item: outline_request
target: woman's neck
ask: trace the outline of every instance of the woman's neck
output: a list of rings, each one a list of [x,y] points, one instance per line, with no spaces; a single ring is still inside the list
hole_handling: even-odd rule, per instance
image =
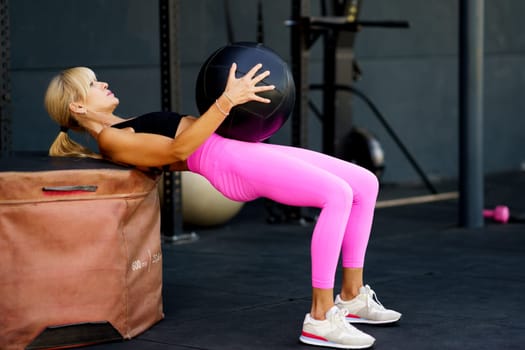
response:
[[[109,127],[114,124],[118,123],[124,120],[124,119],[117,116],[112,113],[106,112],[93,112],[89,111],[77,120],[82,126],[85,129],[95,138],[104,128]]]

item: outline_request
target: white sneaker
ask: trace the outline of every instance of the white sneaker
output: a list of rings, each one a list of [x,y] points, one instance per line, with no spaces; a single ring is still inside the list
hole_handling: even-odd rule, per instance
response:
[[[326,314],[326,320],[315,320],[307,313],[303,325],[302,333],[300,337],[300,341],[307,344],[328,347],[346,349],[363,349],[371,347],[375,343],[375,338],[357,329],[345,321],[345,312],[334,305]]]
[[[381,324],[392,323],[397,321],[401,318],[402,314],[393,310],[386,309],[379,301],[374,291],[367,285],[360,288],[359,293],[356,297],[349,301],[343,301],[338,294],[335,300],[335,305],[339,308],[347,311],[346,318],[347,322],[356,323]]]

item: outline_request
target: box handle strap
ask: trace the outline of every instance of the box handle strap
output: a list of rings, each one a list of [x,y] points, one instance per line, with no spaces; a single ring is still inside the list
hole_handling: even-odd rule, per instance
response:
[[[99,186],[93,185],[73,185],[69,186],[47,186],[41,189],[45,192],[96,192],[98,187]]]

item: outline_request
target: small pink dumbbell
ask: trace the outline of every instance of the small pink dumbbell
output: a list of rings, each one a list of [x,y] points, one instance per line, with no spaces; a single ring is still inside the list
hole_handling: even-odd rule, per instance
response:
[[[483,216],[486,218],[490,218],[497,222],[506,223],[509,221],[510,213],[509,209],[507,206],[503,205],[498,205],[492,210],[484,209],[483,212]]]

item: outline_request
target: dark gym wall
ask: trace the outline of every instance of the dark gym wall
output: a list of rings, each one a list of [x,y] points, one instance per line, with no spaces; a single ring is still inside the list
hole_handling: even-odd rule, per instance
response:
[[[43,107],[43,97],[49,80],[62,69],[73,66],[88,66],[94,69],[100,80],[108,81],[112,90],[124,100],[118,111],[124,115],[143,112],[159,108],[160,102],[159,92],[160,86],[159,59],[158,9],[157,1],[129,0],[92,0],[88,1],[72,0],[51,0],[45,1],[23,0],[10,1],[13,114],[13,146],[15,150],[45,150],[57,134],[58,127],[47,115]],[[82,136],[79,141],[84,141],[88,138]]]
[[[10,0],[13,115],[13,146],[15,150],[46,150],[58,130],[45,114],[42,102],[45,87],[52,76],[65,67],[85,65],[93,68],[122,101],[116,112],[124,117],[160,108],[158,0],[143,0]],[[437,180],[457,177],[458,151],[458,108],[457,69],[458,5],[456,0],[363,0],[361,19],[408,20],[411,25],[411,29],[364,28],[357,36],[355,53],[363,73],[362,79],[355,85],[373,101],[429,176]],[[525,128],[525,102],[521,95],[525,84],[525,37],[521,36],[521,14],[525,12],[525,2],[518,0],[485,0],[485,168],[487,173],[518,169],[524,160],[525,138],[520,134]],[[201,63],[215,49],[228,41],[223,0],[180,0],[180,35],[182,95],[182,112],[195,113],[194,82]],[[355,124],[376,134],[384,149],[386,157],[385,182],[403,182],[420,181],[417,175],[368,108],[356,98],[350,97],[354,106],[352,118]],[[290,15],[291,1],[263,0],[265,43],[289,60],[290,31],[283,23]],[[257,0],[230,0],[234,39],[254,41],[256,37]],[[316,43],[311,52],[311,82],[319,82],[321,73],[320,43]],[[311,116],[309,148],[320,149],[320,123]],[[277,143],[290,143],[290,122],[272,140]],[[318,0],[310,0],[312,14],[318,14]],[[312,93],[313,100],[320,99]]]
[[[394,1],[364,0],[362,19],[407,19],[412,27],[406,30],[365,29],[358,35],[356,53],[363,70],[363,79],[357,84],[380,108],[404,142],[432,178],[448,178],[457,174],[458,140],[458,0],[437,0],[425,1],[403,0]],[[523,167],[525,139],[521,136],[525,127],[525,102],[522,91],[525,87],[525,37],[520,34],[522,23],[521,14],[525,13],[525,2],[518,0],[485,0],[484,133],[485,166],[486,172],[496,172]],[[354,118],[356,124],[362,125],[377,133],[386,150],[387,174],[397,179],[417,178],[405,159],[368,110],[356,100]]]

